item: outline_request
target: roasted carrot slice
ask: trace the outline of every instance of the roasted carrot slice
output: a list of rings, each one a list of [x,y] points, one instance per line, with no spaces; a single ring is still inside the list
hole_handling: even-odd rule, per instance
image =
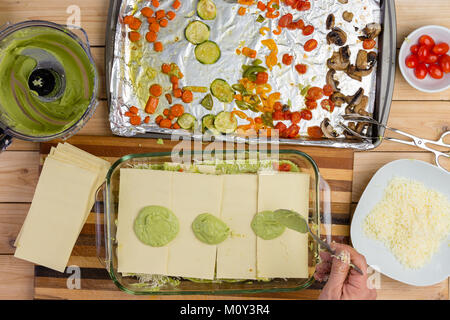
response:
[[[157,33],[153,31],[148,31],[150,32],[147,32],[146,36],[146,40],[151,43],[156,41],[157,39]]]
[[[147,7],[145,7],[141,9],[141,13],[144,17],[149,18],[153,16],[154,12],[151,8]]]
[[[137,115],[139,111],[137,107],[133,106],[129,108],[129,112],[131,112],[133,114]]]
[[[177,88],[173,90],[173,93],[174,97],[179,98],[183,97],[182,96],[182,90],[178,88]]]
[[[150,96],[148,100],[145,108],[145,112],[149,114],[151,114],[155,113],[157,107],[159,103],[159,99],[155,97],[151,96]]]
[[[159,20],[165,17],[165,15],[166,15],[164,10],[158,10],[156,13],[156,19]]]
[[[162,52],[163,50],[163,44],[160,42],[155,42],[154,45],[154,50],[157,52]]]
[[[134,17],[130,23],[129,22],[129,27],[134,30],[138,30],[141,26],[142,25],[142,21],[138,18]]]
[[[156,8],[160,6],[160,2],[157,0],[152,0],[152,6]]]
[[[184,114],[184,109],[183,105],[179,104],[176,104],[172,106],[170,110],[170,114],[171,114],[176,117],[179,117]]]
[[[163,18],[163,20],[162,18],[159,22],[159,25],[164,28],[167,27],[168,23],[168,20]]]
[[[161,69],[163,73],[168,74],[171,70],[171,66],[168,64],[164,63],[164,65],[163,63]]]
[[[181,4],[182,3],[178,0],[175,0],[172,5],[172,7],[176,10],[180,8]]]
[[[150,122],[150,118],[149,116],[145,117],[144,122],[144,123],[148,124]]]
[[[169,119],[164,119],[160,121],[159,126],[162,128],[171,128],[172,124],[171,120]]]
[[[136,42],[140,40],[140,33],[135,31],[131,31],[130,33],[129,31],[129,38],[131,42]]]
[[[130,123],[133,125],[140,125],[141,123],[141,117],[139,116],[133,115],[135,116],[130,117]]]
[[[154,84],[149,88],[150,92],[153,96],[158,97],[162,95],[162,91],[163,91],[161,86],[158,84]]]
[[[193,95],[191,91],[187,90],[183,92],[182,97],[182,101],[186,103],[189,103],[193,101]]]
[[[166,15],[169,20],[171,20],[175,19],[176,15],[176,13],[172,11],[168,11]]]
[[[160,28],[159,24],[156,22],[152,23],[149,26],[149,30],[157,33],[158,31],[159,33]]]

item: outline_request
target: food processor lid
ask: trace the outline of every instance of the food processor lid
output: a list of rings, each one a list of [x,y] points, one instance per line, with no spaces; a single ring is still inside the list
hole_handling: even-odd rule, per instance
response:
[[[97,102],[98,80],[98,73],[90,51],[90,46],[86,32],[81,27],[71,26],[65,26],[50,22],[37,20],[33,20],[12,24],[8,23],[0,28],[0,66],[3,58],[2,53],[12,41],[23,36],[24,29],[30,30],[30,38],[36,35],[42,35],[47,27],[50,32],[58,34],[59,32],[73,43],[76,48],[80,46],[81,50],[74,50],[61,44],[59,46],[77,63],[79,67],[83,65],[81,61],[85,61],[89,66],[89,72],[85,69],[81,83],[84,87],[84,98],[89,101],[89,105],[76,121],[62,121],[58,119],[51,119],[43,114],[39,114],[46,120],[61,126],[61,132],[40,135],[27,132],[14,123],[8,113],[2,106],[2,96],[0,96],[0,127],[5,133],[25,140],[38,141],[47,141],[56,138],[62,138],[66,139],[76,133],[94,113]],[[33,98],[38,99],[40,103],[46,104],[61,99],[66,89],[67,73],[63,63],[50,53],[36,46],[31,45],[21,50],[20,55],[31,58],[37,63],[28,75],[28,79],[19,85],[17,80],[12,77],[13,85],[11,85],[12,91],[20,90],[21,92],[28,91],[33,94]],[[20,104],[29,105],[34,112],[39,113],[28,98],[18,99],[17,92],[12,92],[12,96],[23,113],[27,111]],[[81,57],[81,52],[86,55]]]

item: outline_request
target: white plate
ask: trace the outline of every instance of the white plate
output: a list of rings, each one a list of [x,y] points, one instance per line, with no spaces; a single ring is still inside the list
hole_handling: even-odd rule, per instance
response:
[[[391,278],[411,285],[420,286],[426,286],[435,284],[441,282],[450,276],[450,235],[442,243],[438,251],[433,256],[429,263],[420,269],[409,269],[403,266],[383,243],[372,239],[366,236],[363,229],[363,223],[365,218],[371,211],[378,202],[382,200],[384,191],[391,179],[396,176],[403,177],[421,182],[427,187],[440,192],[450,199],[450,174],[432,165],[422,161],[416,160],[398,160],[387,164],[376,172],[363,194],[356,209],[351,225],[351,241],[356,250],[365,256],[369,265],[383,274]]]

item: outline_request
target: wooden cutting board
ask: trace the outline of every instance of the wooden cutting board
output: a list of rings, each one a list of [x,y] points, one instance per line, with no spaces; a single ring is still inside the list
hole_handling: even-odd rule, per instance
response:
[[[34,297],[38,299],[201,299],[317,299],[323,284],[315,283],[309,288],[303,291],[280,293],[274,293],[221,296],[141,296],[137,297],[121,292],[115,285],[97,256],[96,241],[96,215],[92,212],[77,241],[68,264],[80,267],[80,287],[77,288],[73,269],[66,269],[66,273],[61,273],[39,266],[35,266]],[[305,152],[313,158],[319,167],[322,177],[327,181],[331,188],[332,238],[335,242],[349,243],[349,232],[353,167],[353,151],[328,148],[300,147],[281,146],[280,149],[293,149]],[[115,137],[85,136],[72,137],[68,142],[88,152],[112,162],[125,155],[135,153],[158,152],[169,152],[176,145],[177,141],[166,141],[160,145],[156,139],[123,138]],[[41,166],[51,147],[56,145],[58,141],[41,144],[40,150]],[[321,234],[326,233],[323,225]]]

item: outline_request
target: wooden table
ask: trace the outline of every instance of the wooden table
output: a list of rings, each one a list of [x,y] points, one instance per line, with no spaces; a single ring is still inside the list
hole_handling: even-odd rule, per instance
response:
[[[33,265],[13,257],[13,244],[28,211],[38,178],[39,154],[39,144],[16,140],[8,150],[0,155],[0,299],[31,299],[33,295]],[[93,47],[92,51],[102,78],[101,91],[102,100],[94,116],[79,135],[111,136],[107,117],[108,113],[103,80],[104,70],[105,29],[109,0],[43,0],[39,1],[9,0],[1,0],[0,5],[0,24],[10,21],[15,22],[31,19],[48,20],[63,24],[67,22],[74,3],[81,9],[81,25],[88,33]],[[445,131],[450,129],[450,90],[435,94],[424,94],[409,86],[398,71],[396,77],[394,97],[389,121],[389,125],[429,139],[436,139]],[[354,158],[354,168],[352,202],[356,205],[363,190],[374,172],[384,164],[396,159],[411,158],[433,162],[433,154],[412,147],[384,141],[379,148],[370,152],[356,152]],[[398,36],[396,48],[399,48],[405,36],[418,27],[429,24],[437,24],[450,28],[450,5],[448,0],[430,0],[425,2],[417,0],[396,0]],[[383,276],[378,296],[382,299],[449,299],[449,280],[429,287],[414,287],[403,284]]]

